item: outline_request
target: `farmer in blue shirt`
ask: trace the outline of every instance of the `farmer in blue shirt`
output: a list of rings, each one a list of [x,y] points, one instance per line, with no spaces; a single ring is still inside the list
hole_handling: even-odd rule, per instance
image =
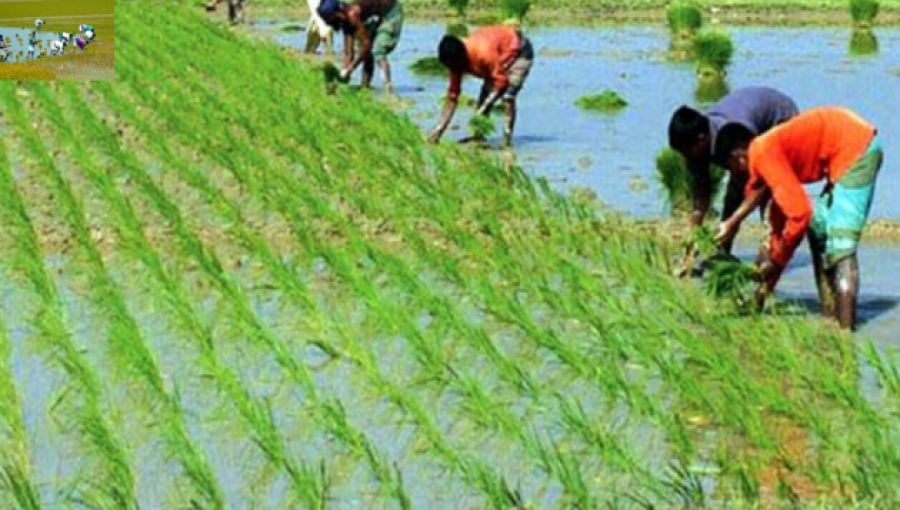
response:
[[[702,224],[709,211],[712,200],[712,183],[710,167],[713,163],[725,169],[728,155],[716,154],[714,150],[717,133],[727,124],[736,123],[745,126],[755,135],[759,135],[797,115],[798,111],[797,105],[789,96],[771,87],[753,86],[735,90],[713,105],[704,113],[685,105],[678,108],[672,115],[668,129],[669,146],[684,156],[693,179],[693,211],[689,222],[694,229]],[[721,216],[723,220],[730,217],[743,201],[745,181],[732,173],[727,184]],[[733,244],[730,240],[721,247],[729,254]],[[685,274],[690,270],[685,267],[678,273]],[[688,252],[693,254],[695,247],[690,245]]]

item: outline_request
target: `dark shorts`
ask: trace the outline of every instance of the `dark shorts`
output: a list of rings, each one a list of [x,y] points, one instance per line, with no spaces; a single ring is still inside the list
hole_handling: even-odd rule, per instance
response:
[[[520,37],[523,41],[522,47],[518,56],[508,70],[509,84],[503,98],[510,99],[514,99],[522,88],[529,74],[533,64],[534,56],[533,48],[530,40],[520,33]]]

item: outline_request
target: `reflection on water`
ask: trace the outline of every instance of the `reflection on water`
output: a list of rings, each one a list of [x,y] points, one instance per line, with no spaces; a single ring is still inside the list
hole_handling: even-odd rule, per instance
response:
[[[861,56],[877,54],[879,49],[877,37],[869,30],[854,30],[852,33],[849,45],[849,51],[850,55]]]

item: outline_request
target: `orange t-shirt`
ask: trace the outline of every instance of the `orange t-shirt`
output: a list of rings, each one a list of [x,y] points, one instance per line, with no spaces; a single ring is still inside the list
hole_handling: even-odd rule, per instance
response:
[[[463,40],[468,54],[469,66],[464,73],[451,72],[448,94],[449,98],[457,98],[461,90],[463,74],[468,73],[486,80],[490,80],[496,90],[501,90],[508,85],[508,69],[518,56],[521,49],[521,42],[516,28],[500,26],[478,28]]]
[[[767,186],[771,190],[774,202],[783,212],[786,220],[783,231],[771,233],[769,258],[777,264],[785,266],[800,243],[812,217],[812,206],[802,185],[826,179],[831,183],[837,182],[859,157],[863,156],[876,131],[874,126],[850,110],[839,107],[819,107],[804,112],[752,140],[748,150],[749,179],[745,191],[751,193]]]

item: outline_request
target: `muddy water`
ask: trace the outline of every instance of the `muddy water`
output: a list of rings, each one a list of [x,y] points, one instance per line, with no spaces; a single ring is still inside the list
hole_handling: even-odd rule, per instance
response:
[[[695,75],[691,65],[672,63],[665,58],[669,42],[668,33],[660,27],[635,26],[611,28],[535,28],[526,30],[537,52],[534,67],[520,98],[520,113],[514,141],[520,162],[534,174],[548,176],[561,187],[584,186],[591,188],[603,202],[638,216],[653,217],[664,212],[655,178],[654,158],[666,141],[667,122],[672,111],[683,103],[694,104]],[[872,213],[874,217],[900,218],[900,202],[890,200],[890,190],[900,184],[900,173],[890,171],[893,152],[900,150],[900,119],[892,113],[900,109],[900,95],[893,92],[900,83],[900,64],[892,57],[900,46],[900,29],[876,30],[880,52],[873,56],[850,56],[850,31],[842,28],[771,28],[729,27],[737,50],[729,74],[730,87],[764,83],[779,88],[794,97],[801,109],[826,104],[841,104],[855,109],[880,127],[885,146],[886,164]],[[439,111],[439,101],[446,89],[446,80],[414,76],[407,67],[418,58],[433,56],[445,26],[407,24],[399,45],[391,58],[394,81],[400,95],[413,103],[408,112],[423,129],[433,126]],[[630,104],[618,114],[611,115],[583,112],[573,104],[579,97],[609,88],[619,92]],[[303,50],[306,33],[273,33],[278,42]],[[464,81],[464,93],[476,98],[480,84],[474,79]],[[472,110],[460,109],[454,123],[463,130]],[[464,137],[465,130],[447,131],[449,139]]]
[[[31,33],[36,29],[27,27],[24,28],[20,27],[16,28],[4,27],[0,27],[0,33],[7,42],[11,55],[6,61],[10,63],[23,62],[28,60],[28,40]],[[58,40],[58,34],[52,32],[40,31],[36,31],[36,36],[39,41],[43,41],[43,45],[35,48],[35,57],[44,49],[49,52],[49,48],[52,41]],[[73,46],[71,44],[64,50],[71,51]],[[16,36],[17,36],[22,39],[20,44]],[[22,54],[21,57],[18,55],[21,50]]]

